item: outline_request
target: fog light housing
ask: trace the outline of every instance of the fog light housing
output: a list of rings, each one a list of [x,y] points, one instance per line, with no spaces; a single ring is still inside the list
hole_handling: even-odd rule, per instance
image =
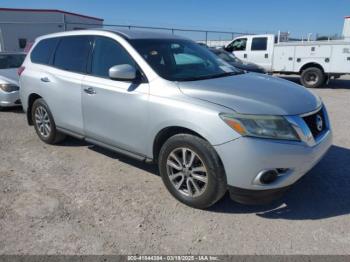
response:
[[[272,183],[276,180],[278,176],[278,172],[275,170],[266,170],[268,171],[264,171],[260,176],[260,180],[259,178],[261,184],[268,184]]]

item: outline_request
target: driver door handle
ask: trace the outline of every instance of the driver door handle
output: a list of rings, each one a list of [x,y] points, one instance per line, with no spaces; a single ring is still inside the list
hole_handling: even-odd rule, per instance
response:
[[[89,88],[84,88],[84,92],[91,95],[96,94],[96,91],[91,87],[87,87]]]
[[[46,83],[51,81],[50,80],[48,77],[43,77],[42,76],[41,81]]]

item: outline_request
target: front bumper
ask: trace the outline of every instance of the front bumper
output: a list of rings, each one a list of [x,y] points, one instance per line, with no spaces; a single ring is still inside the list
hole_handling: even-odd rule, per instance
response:
[[[266,190],[250,190],[238,188],[230,186],[229,187],[229,191],[231,199],[239,203],[243,204],[254,205],[267,204],[276,199],[280,198],[290,187],[290,186],[282,188]]]
[[[0,107],[8,107],[21,105],[20,99],[19,96],[19,91],[9,92],[11,93],[5,92],[2,90],[0,90]]]
[[[315,165],[316,165],[328,150],[332,144],[332,133],[329,129],[318,142],[315,146],[310,146],[302,142],[293,142],[243,137],[215,147],[223,163],[226,173],[228,185],[229,186],[245,190],[251,190],[256,191],[282,189],[288,187],[293,184],[311,169]],[[288,171],[278,176],[276,180],[271,183],[267,184],[256,183],[256,177],[262,171],[271,169],[288,169]]]

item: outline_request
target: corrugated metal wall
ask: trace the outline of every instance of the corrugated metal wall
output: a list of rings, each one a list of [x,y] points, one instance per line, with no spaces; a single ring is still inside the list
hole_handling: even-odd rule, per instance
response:
[[[20,39],[24,39],[28,42],[32,42],[39,36],[51,33],[84,28],[99,27],[95,24],[99,24],[102,26],[103,21],[67,14],[55,12],[50,12],[20,11],[16,11],[0,10],[0,51],[5,51],[9,52],[16,51],[24,51],[20,46]]]

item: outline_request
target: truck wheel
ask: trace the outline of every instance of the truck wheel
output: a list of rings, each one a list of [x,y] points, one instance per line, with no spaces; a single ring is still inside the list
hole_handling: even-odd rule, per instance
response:
[[[321,86],[325,83],[326,78],[325,75],[321,69],[315,67],[311,67],[302,71],[301,77],[300,81],[301,80],[302,85],[308,88],[317,88]]]
[[[168,139],[161,149],[158,162],[160,174],[165,185],[169,191],[176,199],[189,206],[201,209],[209,207],[222,198],[227,190],[227,185],[225,172],[218,155],[212,146],[206,141],[196,136],[188,134],[179,134]]]
[[[66,136],[58,131],[56,130],[56,126],[53,117],[49,108],[45,101],[42,99],[37,99],[34,103],[31,110],[32,118],[36,132],[40,139],[44,142],[48,144],[56,144],[64,140]]]

